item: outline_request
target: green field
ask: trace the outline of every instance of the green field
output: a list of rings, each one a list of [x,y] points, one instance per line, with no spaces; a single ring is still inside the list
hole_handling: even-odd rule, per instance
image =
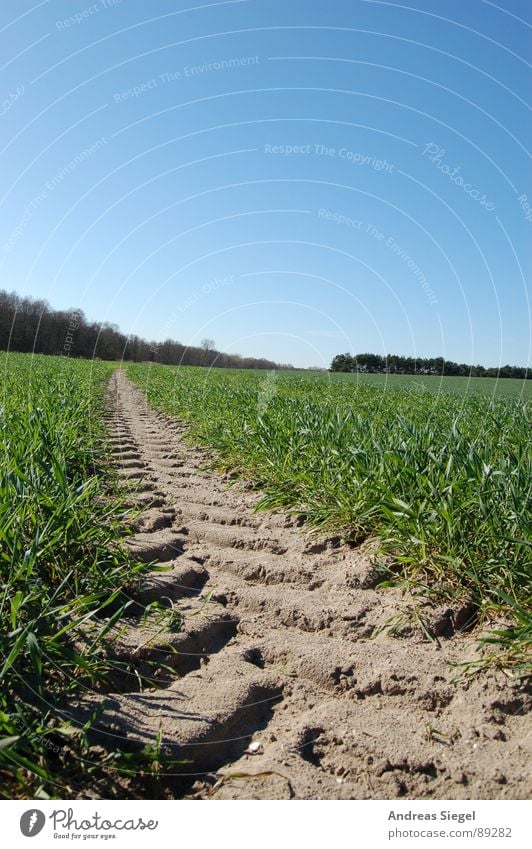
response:
[[[0,794],[8,798],[63,797],[89,781],[103,780],[98,758],[91,757],[85,730],[71,725],[57,707],[79,693],[101,685],[113,668],[106,656],[103,626],[87,640],[80,639],[78,625],[109,610],[118,618],[129,603],[122,594],[140,568],[117,545],[116,540],[124,535],[122,506],[104,462],[102,411],[103,391],[114,364],[19,354],[1,354],[2,394],[0,405],[0,450],[2,461],[0,484],[0,646]]]
[[[355,544],[378,539],[379,558],[388,565],[382,580],[408,584],[410,592],[441,599],[468,599],[477,607],[479,627],[502,612],[510,623],[494,639],[496,656],[504,665],[523,666],[531,640],[530,593],[530,490],[531,472],[529,388],[516,381],[445,379],[222,370],[129,364],[126,370],[154,406],[189,422],[191,440],[210,447],[218,465],[253,482],[260,492],[262,508],[289,510],[304,516],[308,530],[341,536]],[[124,752],[105,753],[103,764],[93,757],[86,729],[72,727],[57,706],[85,689],[100,688],[115,669],[107,651],[104,626],[88,640],[79,635],[84,620],[116,622],[128,607],[128,589],[141,568],[118,542],[125,534],[123,496],[106,462],[103,394],[108,379],[118,364],[19,354],[2,354],[0,526],[0,575],[2,586],[0,613],[0,774],[7,797],[75,795],[75,787],[100,781],[100,788],[113,785],[113,770],[127,769]]]
[[[480,395],[492,397],[509,397],[530,400],[532,396],[532,380],[522,380],[507,378],[503,379],[472,377],[443,377],[414,375],[382,374],[357,374],[331,373],[326,375],[319,374],[319,378],[335,381],[373,386],[384,391],[388,389],[402,389],[406,391],[438,393],[443,392],[468,396],[473,395]]]
[[[303,516],[311,529],[341,535],[354,543],[377,537],[382,555],[393,563],[392,578],[408,581],[414,592],[470,600],[478,610],[478,622],[484,622],[500,608],[512,611],[515,629],[506,635],[516,649],[530,640],[532,622],[525,609],[530,599],[530,490],[532,463],[530,444],[530,403],[519,396],[523,388],[519,381],[507,381],[422,378],[262,372],[164,367],[145,364],[128,366],[128,374],[143,388],[151,405],[190,422],[192,439],[215,448],[219,465],[253,481],[262,492],[261,507],[290,510]],[[506,382],[514,386],[499,392]]]

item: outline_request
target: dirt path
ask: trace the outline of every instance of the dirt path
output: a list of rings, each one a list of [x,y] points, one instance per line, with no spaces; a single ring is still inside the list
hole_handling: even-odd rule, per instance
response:
[[[112,430],[113,458],[123,476],[139,483],[136,500],[147,507],[129,544],[145,559],[162,561],[171,571],[153,574],[138,590],[139,601],[158,600],[174,613],[150,624],[132,616],[129,629],[116,636],[117,655],[134,660],[139,671],[156,679],[157,688],[140,690],[133,680],[122,680],[99,723],[103,733],[127,738],[129,745],[153,743],[160,729],[165,753],[191,760],[176,771],[187,774],[184,793],[193,798],[517,798],[528,797],[529,784],[525,695],[517,683],[502,673],[479,676],[467,683],[452,684],[458,673],[448,665],[474,654],[474,638],[454,631],[451,612],[439,610],[432,615],[433,633],[452,635],[424,641],[419,632],[407,626],[394,635],[378,630],[393,616],[406,610],[409,602],[395,590],[375,591],[371,563],[363,552],[332,541],[309,540],[289,516],[252,513],[258,496],[205,470],[206,453],[189,448],[181,438],[187,427],[147,408],[141,392],[118,370],[110,383],[108,420]]]

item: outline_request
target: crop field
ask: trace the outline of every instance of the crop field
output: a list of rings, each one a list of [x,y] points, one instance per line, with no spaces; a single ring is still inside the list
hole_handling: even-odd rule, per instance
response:
[[[97,774],[98,765],[85,760],[87,749],[83,729],[72,726],[59,707],[61,701],[88,687],[98,686],[109,671],[99,632],[84,646],[70,638],[77,625],[111,607],[119,617],[121,592],[138,568],[130,556],[118,550],[115,542],[123,511],[103,463],[102,395],[114,365],[56,357],[1,354],[2,383],[0,447],[2,462],[0,482],[0,684],[0,770],[2,793],[9,797],[60,796],[83,775]]]
[[[166,756],[160,750],[158,693],[178,700],[188,686],[199,717],[214,709],[208,700],[213,679],[204,686],[191,657],[213,650],[206,670],[219,668],[234,704],[227,728],[240,717],[245,699],[261,704],[241,687],[252,673],[263,674],[208,636],[225,627],[228,640],[236,623],[217,599],[216,557],[236,558],[245,570],[258,560],[273,576],[290,559],[298,590],[288,583],[251,587],[238,580],[231,592],[260,592],[280,620],[271,622],[271,643],[285,636],[285,621],[298,620],[297,604],[304,605],[308,624],[297,650],[304,651],[311,636],[320,644],[321,590],[314,594],[308,576],[308,562],[325,572],[331,567],[326,554],[315,559],[304,532],[348,542],[348,551],[366,548],[374,556],[382,591],[469,605],[474,612],[474,639],[484,638],[485,665],[498,670],[502,665],[519,681],[530,653],[530,405],[521,385],[499,392],[500,384],[482,379],[471,393],[463,382],[127,364],[1,353],[2,396],[0,403],[0,792],[8,798],[137,797],[158,781],[163,762],[175,764],[175,723],[168,730]],[[122,746],[115,734],[96,747],[93,732],[105,711],[104,694],[111,693],[126,715],[138,692],[147,692],[142,720],[149,724],[146,734],[137,723],[125,732],[138,746]],[[359,590],[333,591],[338,652],[360,652],[360,671],[367,655],[391,664],[398,671],[389,648],[357,643],[341,624],[352,620]],[[164,593],[178,597],[183,575],[196,581],[198,609],[192,615],[193,651],[185,619],[173,602],[160,613],[158,585],[152,583],[144,603],[140,588],[149,570],[168,571]],[[205,478],[190,445],[227,475]],[[253,504],[226,483],[246,480],[254,491]],[[69,711],[89,696],[92,713],[81,722]],[[380,595],[368,588],[377,632],[380,626]],[[294,514],[298,525],[275,524],[275,511]],[[142,509],[131,506],[131,486],[145,496]],[[173,423],[153,412],[156,409],[189,424]],[[263,632],[250,613],[246,627]],[[396,648],[408,667],[410,649]],[[411,793],[424,791],[424,773]],[[282,612],[296,598],[296,614]],[[115,386],[115,412],[107,386]],[[214,574],[210,577],[200,564],[207,560]],[[152,492],[159,498],[159,510],[152,507]]]
[[[520,663],[524,648],[530,645],[532,622],[529,614],[531,561],[530,508],[531,461],[529,388],[520,381],[477,380],[316,374],[268,373],[129,365],[128,374],[145,391],[150,404],[191,423],[192,438],[216,449],[219,465],[254,482],[263,494],[260,504],[263,508],[291,510],[303,516],[309,528],[339,535],[357,543],[376,536],[384,562],[392,565],[388,580],[404,580],[418,594],[470,600],[477,611],[477,621],[485,622],[502,609],[512,618],[508,628],[489,637]]]
[[[447,377],[390,374],[386,375],[379,374],[363,373],[355,374],[331,373],[326,375],[322,374],[317,375],[315,379],[350,384],[358,384],[378,388],[384,391],[391,389],[402,389],[408,392],[438,394],[442,392],[464,396],[479,395],[486,397],[499,398],[505,397],[529,401],[532,396],[532,381],[508,378],[500,379],[485,377],[474,377],[470,378],[453,376]],[[307,379],[312,379],[312,375],[306,374]]]

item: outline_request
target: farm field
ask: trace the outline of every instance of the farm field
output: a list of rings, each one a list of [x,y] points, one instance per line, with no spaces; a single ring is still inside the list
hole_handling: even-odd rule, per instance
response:
[[[451,798],[521,798],[526,795],[526,687],[523,677],[530,644],[529,585],[530,465],[528,404],[521,398],[410,390],[400,381],[384,389],[365,378],[108,363],[3,353],[1,417],[2,484],[0,490],[1,648],[0,765],[3,793],[10,798]],[[473,740],[480,742],[477,757],[471,758]]]
[[[123,534],[123,506],[106,469],[103,445],[103,398],[106,384],[114,368],[113,364],[22,354],[0,354],[1,385],[0,452],[2,462],[0,482],[0,686],[0,793],[8,798],[72,796],[74,787],[100,780],[98,759],[86,760],[89,747],[82,728],[69,720],[68,703],[79,691],[100,686],[114,666],[105,653],[103,625],[85,643],[73,638],[76,628],[88,618],[101,617],[111,608],[117,618],[126,600],[121,590],[130,584],[140,567],[127,552],[118,550],[115,539]]]
[[[474,377],[470,378],[453,376],[445,377],[415,375],[381,374],[356,374],[331,373],[316,375],[314,379],[349,384],[356,384],[375,387],[385,391],[389,389],[401,389],[407,392],[428,393],[437,394],[442,392],[469,396],[474,395],[497,398],[505,397],[518,398],[528,401],[532,396],[532,380],[521,380],[509,378],[502,379]],[[313,374],[305,373],[305,377],[311,381]]]

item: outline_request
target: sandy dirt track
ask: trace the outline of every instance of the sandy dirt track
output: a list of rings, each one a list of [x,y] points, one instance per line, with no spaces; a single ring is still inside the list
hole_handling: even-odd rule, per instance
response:
[[[474,655],[474,635],[459,632],[461,614],[440,608],[427,617],[435,639],[424,638],[418,628],[406,627],[394,635],[381,628],[390,618],[407,610],[408,600],[397,590],[375,590],[375,576],[368,554],[333,540],[321,541],[304,533],[292,517],[252,512],[259,497],[243,485],[229,487],[227,478],[206,470],[208,455],[183,441],[186,426],[148,408],[141,393],[119,369],[110,382],[108,423],[111,431],[112,459],[123,477],[139,485],[134,500],[146,508],[127,544],[144,560],[164,563],[171,571],[151,573],[138,588],[138,601],[158,600],[175,613],[155,624],[131,613],[129,627],[115,636],[116,655],[134,661],[137,669],[154,680],[154,687],[140,691],[133,674],[117,684],[116,692],[91,697],[90,704],[105,698],[107,708],[98,723],[103,736],[117,735],[127,747],[153,743],[160,729],[165,753],[190,761],[175,770],[184,775],[175,786],[187,798],[213,799],[527,798],[530,791],[530,726],[526,717],[527,697],[523,685],[502,672],[483,674],[459,683],[452,683],[460,674],[451,665]]]

